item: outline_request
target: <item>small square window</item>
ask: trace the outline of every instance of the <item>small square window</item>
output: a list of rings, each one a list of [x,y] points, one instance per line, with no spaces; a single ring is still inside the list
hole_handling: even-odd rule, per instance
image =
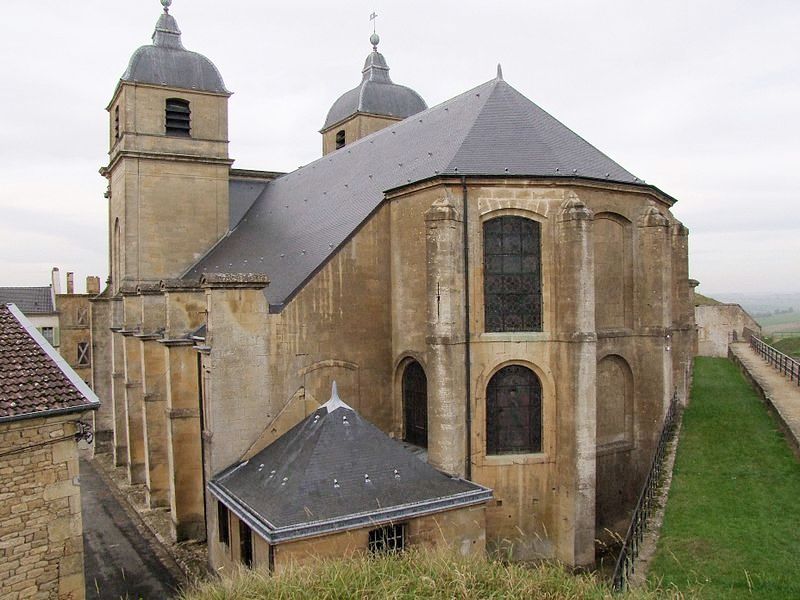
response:
[[[45,339],[52,345],[55,346],[55,342],[54,327],[42,327],[40,331]]]
[[[406,524],[399,524],[395,525],[389,525],[369,531],[368,548],[371,553],[376,554],[390,553],[402,551],[405,547],[406,531]]]

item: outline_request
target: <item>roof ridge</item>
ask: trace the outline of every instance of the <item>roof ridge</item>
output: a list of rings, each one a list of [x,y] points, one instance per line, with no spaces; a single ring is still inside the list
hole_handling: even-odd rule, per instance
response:
[[[292,171],[285,173],[266,183],[265,190],[272,184],[301,170],[310,168],[319,163],[323,163],[326,159],[330,160],[334,156],[344,150],[349,150],[363,144],[368,140],[373,140],[383,135],[389,135],[390,130],[405,126],[409,119],[424,119],[426,114],[442,109],[447,105],[452,104],[475,91],[496,83],[498,80],[494,78],[455,96],[411,116],[401,120],[394,124],[385,127],[349,143],[345,146],[327,154],[319,157],[311,162]]]

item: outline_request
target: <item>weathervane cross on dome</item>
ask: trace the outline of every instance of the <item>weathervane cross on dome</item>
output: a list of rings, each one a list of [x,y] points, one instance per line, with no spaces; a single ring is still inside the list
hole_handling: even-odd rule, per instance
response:
[[[378,16],[377,12],[373,10],[373,11],[370,15],[370,20],[373,25],[373,33],[370,37],[370,41],[373,46],[373,50],[377,52],[377,47],[380,41],[380,38],[376,32],[376,20]]]
[[[162,5],[164,8],[164,12],[168,14],[169,13],[169,9],[172,3],[172,0],[160,0]]]

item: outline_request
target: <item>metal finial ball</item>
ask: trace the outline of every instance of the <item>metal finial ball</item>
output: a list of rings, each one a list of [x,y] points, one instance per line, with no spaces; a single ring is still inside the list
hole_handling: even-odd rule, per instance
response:
[[[377,33],[373,33],[370,37],[370,43],[374,46],[372,47],[377,47],[380,41],[380,37]]]
[[[171,7],[172,1],[173,0],[161,0],[161,3],[164,8],[164,10],[168,12],[170,5]]]

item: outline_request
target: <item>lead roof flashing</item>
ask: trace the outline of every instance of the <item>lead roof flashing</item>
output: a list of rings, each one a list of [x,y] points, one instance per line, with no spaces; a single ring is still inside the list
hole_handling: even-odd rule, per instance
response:
[[[396,506],[366,511],[336,518],[316,521],[285,527],[277,527],[247,504],[229,493],[212,480],[207,487],[212,494],[269,543],[280,543],[368,527],[377,527],[386,523],[402,521],[450,510],[483,504],[491,500],[493,496],[493,490],[473,483],[477,489],[459,494]]]
[[[244,288],[249,289],[262,289],[268,286],[270,282],[266,273],[206,273],[201,276],[200,281],[201,287],[205,289],[213,289],[217,288],[228,289]]]

